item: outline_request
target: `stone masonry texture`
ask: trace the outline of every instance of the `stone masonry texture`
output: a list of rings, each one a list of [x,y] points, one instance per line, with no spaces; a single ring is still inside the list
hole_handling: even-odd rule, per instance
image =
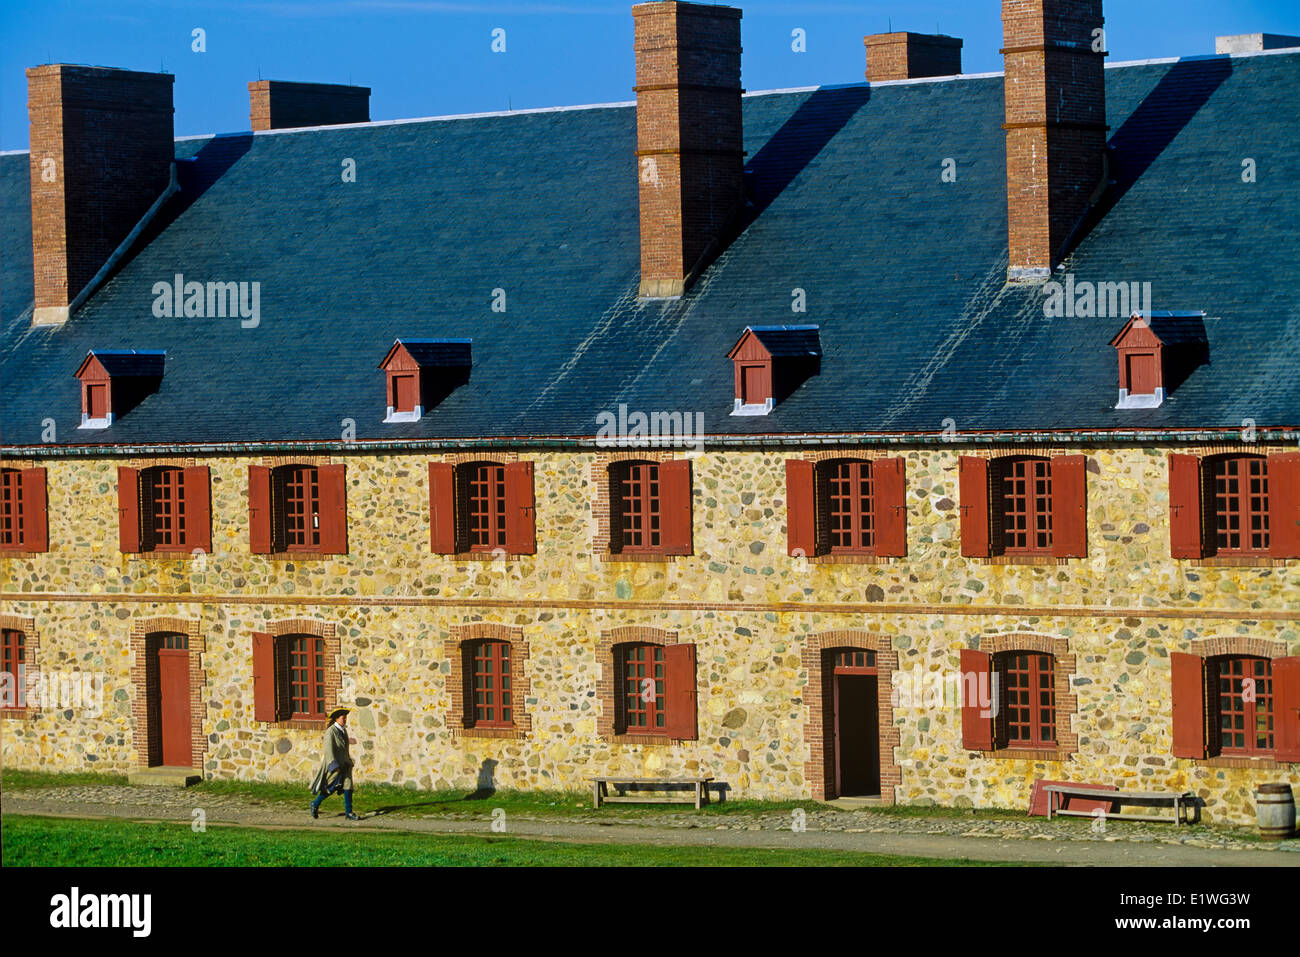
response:
[[[807,799],[827,794],[824,652],[843,647],[875,649],[883,686],[921,675],[956,673],[961,649],[1041,648],[1055,651],[1071,687],[1057,690],[1063,719],[1059,751],[1046,758],[965,751],[957,701],[890,702],[881,687],[882,791],[895,803],[1024,807],[1035,777],[1113,783],[1123,788],[1189,789],[1205,800],[1208,821],[1250,822],[1258,783],[1296,780],[1296,765],[1175,759],[1171,753],[1170,653],[1253,649],[1271,655],[1300,654],[1297,618],[1296,562],[1226,567],[1169,558],[1167,448],[1088,448],[1088,556],[1044,565],[997,564],[961,556],[957,448],[898,447],[907,475],[908,555],[875,564],[816,564],[786,555],[785,451],[708,450],[693,461],[694,553],[668,562],[620,562],[598,553],[592,478],[596,452],[518,452],[536,464],[537,554],[498,562],[430,554],[426,455],[346,454],[349,554],[299,559],[249,554],[247,492],[249,458],[199,457],[211,469],[213,552],[167,559],[119,553],[116,474],[119,458],[48,459],[50,552],[0,560],[0,614],[39,633],[38,668],[44,673],[94,672],[104,675],[103,713],[39,708],[0,718],[5,768],[123,772],[142,763],[150,732],[139,663],[149,631],[189,634],[196,761],[207,778],[308,782],[318,759],[318,729],[254,720],[252,633],[308,632],[330,639],[331,700],[354,710],[358,786],[380,781],[425,788],[477,786],[486,767],[499,788],[584,788],[587,774],[712,774],[737,797]],[[697,646],[698,740],[658,743],[613,740],[602,642],[621,634],[662,634]],[[454,670],[460,640],[503,635],[515,645],[526,725],[518,735],[481,737],[458,733]]]

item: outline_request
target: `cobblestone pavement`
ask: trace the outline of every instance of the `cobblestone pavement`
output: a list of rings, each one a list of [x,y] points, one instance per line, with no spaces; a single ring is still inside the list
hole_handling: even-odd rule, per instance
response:
[[[741,813],[723,816],[664,812],[622,816],[614,809],[553,816],[512,811],[505,818],[508,835],[597,843],[640,843],[764,847],[804,847],[955,858],[1081,864],[1160,866],[1230,865],[1300,866],[1300,839],[1270,843],[1248,840],[1228,829],[1108,821],[1104,832],[1087,819],[988,819],[912,818],[860,810],[843,810],[813,806],[805,811],[802,831],[795,831],[792,812]],[[281,802],[265,802],[243,796],[164,787],[80,786],[9,791],[0,800],[2,813],[190,821],[193,809],[201,806],[210,824],[238,824],[259,827],[338,827],[452,833],[489,833],[490,797],[477,812],[441,810],[433,814],[417,805],[399,809],[367,809],[364,790],[358,791],[357,806],[362,822],[344,823],[339,799],[331,799],[316,822],[307,817],[305,795],[301,811]]]

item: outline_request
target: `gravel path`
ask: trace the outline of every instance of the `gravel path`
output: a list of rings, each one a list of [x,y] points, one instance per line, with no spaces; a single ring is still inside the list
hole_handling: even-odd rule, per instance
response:
[[[993,820],[901,817],[864,810],[845,811],[812,805],[804,814],[805,830],[795,832],[790,812],[718,816],[660,812],[621,818],[615,810],[559,817],[511,812],[505,818],[506,835],[584,843],[602,843],[791,848],[799,847],[976,860],[1131,866],[1300,866],[1300,839],[1272,844],[1245,840],[1228,830],[1110,821],[1104,833],[1093,832],[1091,819],[1037,819]],[[239,825],[270,828],[343,827],[351,829],[490,834],[490,798],[478,813],[445,811],[424,814],[418,807],[389,812],[366,809],[364,791],[358,792],[357,806],[363,821],[344,822],[339,799],[330,799],[318,821],[308,818],[305,799],[301,810],[240,796],[164,787],[87,786],[16,790],[4,794],[0,801],[2,813],[121,819],[191,821],[194,808],[203,808],[209,825]]]

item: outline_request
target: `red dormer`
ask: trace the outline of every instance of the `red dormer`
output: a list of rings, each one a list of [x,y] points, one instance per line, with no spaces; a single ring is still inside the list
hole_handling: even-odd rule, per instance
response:
[[[149,394],[156,391],[162,377],[165,353],[161,350],[91,350],[74,374],[81,382],[82,392],[81,429],[100,429],[109,427]]]
[[[1205,358],[1207,343],[1203,320],[1204,312],[1159,312],[1148,317],[1135,313],[1110,343],[1117,350],[1119,365],[1119,398],[1115,409],[1154,408],[1160,406],[1171,391]]]
[[[728,355],[734,365],[734,398],[732,415],[766,415],[805,379],[818,371],[821,353],[817,325],[785,326],[748,326]]]
[[[387,413],[384,419],[385,423],[414,422],[466,379],[471,363],[471,339],[402,339],[396,339],[378,368],[386,372]]]

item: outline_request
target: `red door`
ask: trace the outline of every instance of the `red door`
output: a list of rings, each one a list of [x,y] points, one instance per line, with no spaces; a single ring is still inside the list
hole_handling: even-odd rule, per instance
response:
[[[1131,354],[1127,356],[1129,381],[1129,395],[1152,395],[1160,383],[1155,354]]]
[[[416,379],[415,375],[399,375],[393,377],[395,396],[395,412],[413,412],[417,404]]]
[[[158,651],[159,700],[158,711],[159,718],[161,763],[170,767],[191,767],[192,761],[188,637],[183,635],[166,635],[161,639]]]

